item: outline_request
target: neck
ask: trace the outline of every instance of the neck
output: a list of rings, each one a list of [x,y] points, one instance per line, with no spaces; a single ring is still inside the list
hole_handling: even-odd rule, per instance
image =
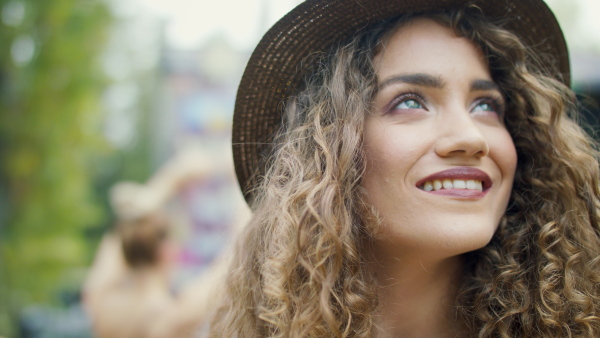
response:
[[[138,267],[130,271],[125,277],[124,282],[134,287],[140,289],[161,287],[163,288],[169,285],[169,275],[166,269],[157,265],[152,267]]]
[[[379,306],[375,318],[377,330],[375,337],[425,337],[438,338],[455,337],[459,334],[461,326],[457,321],[452,310],[461,274],[463,263],[460,256],[441,259],[425,259],[420,256],[414,256],[404,255],[397,257],[374,252],[371,267],[375,280],[379,287],[378,292]]]

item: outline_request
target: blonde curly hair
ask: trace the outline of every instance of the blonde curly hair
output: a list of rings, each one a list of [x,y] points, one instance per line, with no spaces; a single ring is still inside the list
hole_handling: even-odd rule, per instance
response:
[[[481,48],[489,63],[492,76],[507,99],[505,122],[518,152],[518,166],[509,206],[494,237],[486,247],[466,254],[466,274],[461,283],[455,303],[457,316],[468,325],[470,337],[600,337],[600,230],[598,224],[598,159],[593,142],[576,123],[577,109],[573,93],[552,75],[546,65],[551,58],[535,53],[516,36],[503,28],[501,23],[491,23],[474,7],[454,12],[407,15],[357,33],[350,41],[335,47],[329,54],[315,55],[303,87],[287,104],[285,121],[268,162],[268,171],[255,191],[254,216],[240,239],[226,284],[226,297],[211,322],[211,335],[229,337],[369,337],[373,331],[373,316],[378,304],[374,282],[363,254],[378,223],[376,214],[366,202],[360,184],[364,168],[362,133],[365,115],[370,109],[377,82],[372,60],[393,31],[415,16],[426,16],[453,28],[457,35],[470,39]]]

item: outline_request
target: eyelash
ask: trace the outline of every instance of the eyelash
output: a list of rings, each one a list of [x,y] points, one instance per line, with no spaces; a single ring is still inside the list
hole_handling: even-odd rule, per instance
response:
[[[388,105],[387,109],[384,110],[389,113],[395,110],[396,106],[405,101],[411,99],[416,100],[424,108],[422,109],[427,109],[423,95],[417,91],[410,91],[401,94],[392,100]],[[476,102],[474,106],[484,103],[490,104],[495,112],[500,116],[504,115],[505,104],[501,98],[492,96],[478,98],[475,102]]]
[[[487,103],[491,105],[493,109],[499,116],[503,116],[504,112],[505,106],[502,99],[496,97],[490,96],[488,97],[483,97],[477,100],[475,106],[483,103]]]
[[[389,113],[390,113],[395,110],[396,106],[397,106],[404,101],[411,99],[415,100],[426,109],[425,101],[420,93],[416,91],[409,91],[411,92],[406,92],[401,94],[395,98],[389,103],[387,108],[384,110]]]

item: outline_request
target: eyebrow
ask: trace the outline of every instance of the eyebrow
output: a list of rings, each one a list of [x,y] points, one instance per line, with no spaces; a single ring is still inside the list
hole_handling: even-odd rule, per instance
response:
[[[395,76],[390,77],[384,81],[378,86],[377,91],[379,91],[388,86],[394,83],[405,83],[417,85],[427,87],[439,88],[439,89],[443,88],[445,84],[441,77],[422,73],[416,73],[414,74],[407,74]]]
[[[434,88],[441,89],[445,86],[445,83],[441,77],[423,73],[417,73],[413,74],[407,74],[389,77],[378,86],[377,91],[379,91],[388,86],[395,83],[405,83]],[[500,88],[497,84],[489,80],[479,79],[473,81],[470,85],[470,91],[484,91],[493,90],[500,91]]]
[[[495,83],[492,81],[480,79],[481,80],[475,80],[471,83],[470,90],[473,91],[484,91],[493,90],[500,91],[500,87]]]

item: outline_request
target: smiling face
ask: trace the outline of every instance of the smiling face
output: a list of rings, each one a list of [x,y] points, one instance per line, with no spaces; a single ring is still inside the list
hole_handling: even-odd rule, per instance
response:
[[[378,82],[373,108],[366,118],[364,128],[364,146],[367,166],[362,183],[367,192],[368,197],[383,221],[376,240],[380,249],[391,250],[396,254],[413,254],[449,257],[480,248],[487,244],[495,231],[508,203],[517,161],[516,151],[511,138],[503,123],[504,98],[491,77],[483,54],[471,41],[456,36],[452,30],[430,19],[418,18],[404,25],[391,35],[374,61]]]

